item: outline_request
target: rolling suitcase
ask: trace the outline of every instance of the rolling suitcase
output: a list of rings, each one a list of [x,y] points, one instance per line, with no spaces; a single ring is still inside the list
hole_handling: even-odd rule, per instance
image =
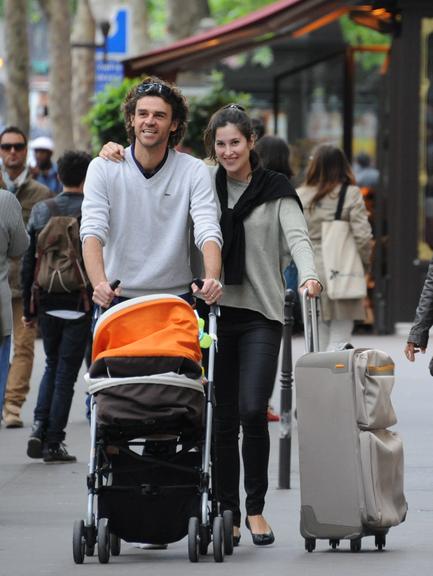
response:
[[[301,516],[300,529],[308,552],[315,550],[316,539],[327,539],[332,548],[336,548],[342,539],[349,539],[351,551],[358,552],[361,548],[361,539],[366,536],[375,536],[375,546],[380,550],[385,546],[387,533],[390,527],[398,525],[406,518],[407,506],[403,490],[403,446],[398,434],[387,429],[397,422],[390,397],[394,381],[394,363],[386,353],[372,349],[348,349],[331,352],[318,352],[317,301],[303,296],[305,334],[307,353],[298,360],[295,369],[298,429],[301,502]]]

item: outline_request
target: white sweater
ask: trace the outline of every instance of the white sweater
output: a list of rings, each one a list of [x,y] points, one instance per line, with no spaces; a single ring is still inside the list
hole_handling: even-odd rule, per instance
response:
[[[129,146],[125,152],[125,162],[117,163],[96,158],[89,165],[84,188],[84,200],[82,206],[81,239],[91,236],[98,238],[102,242],[105,270],[109,282],[119,278],[122,288],[122,295],[128,297],[165,292],[180,294],[187,292],[192,276],[189,260],[189,241],[191,220],[194,225],[194,241],[200,251],[206,241],[213,240],[221,246],[222,238],[208,169],[203,162],[189,155],[170,150],[162,168],[151,178],[145,178],[136,165]]]

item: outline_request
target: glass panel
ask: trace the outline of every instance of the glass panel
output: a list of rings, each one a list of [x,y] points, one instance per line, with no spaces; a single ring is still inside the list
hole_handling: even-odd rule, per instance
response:
[[[420,94],[420,147],[419,156],[420,160],[419,171],[419,206],[418,257],[422,260],[430,260],[433,255],[433,18],[423,18],[421,24],[421,71]]]
[[[344,89],[343,85],[344,63],[343,57],[337,57],[325,62],[314,65],[284,79],[280,82],[279,103],[278,134],[290,143],[291,151],[291,164],[296,176],[295,185],[301,181],[309,157],[313,148],[319,143],[328,142],[341,146],[343,133],[343,97]]]

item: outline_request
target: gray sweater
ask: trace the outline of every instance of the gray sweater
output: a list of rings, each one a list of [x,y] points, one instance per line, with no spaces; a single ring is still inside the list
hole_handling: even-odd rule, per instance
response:
[[[3,336],[11,335],[12,326],[11,293],[8,278],[8,258],[19,258],[28,247],[29,242],[29,238],[26,232],[22,214],[21,205],[14,195],[10,191],[0,189],[0,306],[3,332]]]
[[[242,285],[225,285],[221,305],[252,310],[259,312],[269,319],[283,322],[284,296],[285,291],[284,270],[293,258],[298,269],[300,286],[308,279],[319,279],[315,270],[312,249],[307,230],[307,226],[301,210],[294,198],[282,198],[258,206],[244,221],[246,243],[245,266],[245,275]],[[248,184],[227,178],[228,196],[228,207],[232,208]],[[216,169],[211,166],[211,171],[215,177]]]
[[[97,237],[104,247],[103,252],[106,275],[110,282],[118,278],[121,282],[123,296],[130,297],[165,292],[180,294],[187,292],[192,276],[189,259],[189,233],[192,222],[194,229],[194,243],[201,250],[206,241],[212,240],[223,245],[209,173],[203,162],[189,155],[170,150],[166,161],[161,169],[151,178],[146,179],[137,167],[129,146],[125,151],[125,162],[117,163],[96,158],[91,162],[86,177],[82,210],[81,235],[82,240],[89,236]]]

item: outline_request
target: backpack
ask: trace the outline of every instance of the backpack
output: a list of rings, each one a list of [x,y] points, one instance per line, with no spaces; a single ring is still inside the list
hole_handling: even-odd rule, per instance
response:
[[[39,234],[37,239],[36,252],[37,259],[34,277],[34,287],[54,294],[64,294],[82,291],[85,305],[88,310],[88,300],[87,289],[89,281],[85,272],[82,256],[79,232],[79,221],[75,216],[61,215],[57,204],[54,199],[50,199],[45,202],[50,211],[51,217]]]

